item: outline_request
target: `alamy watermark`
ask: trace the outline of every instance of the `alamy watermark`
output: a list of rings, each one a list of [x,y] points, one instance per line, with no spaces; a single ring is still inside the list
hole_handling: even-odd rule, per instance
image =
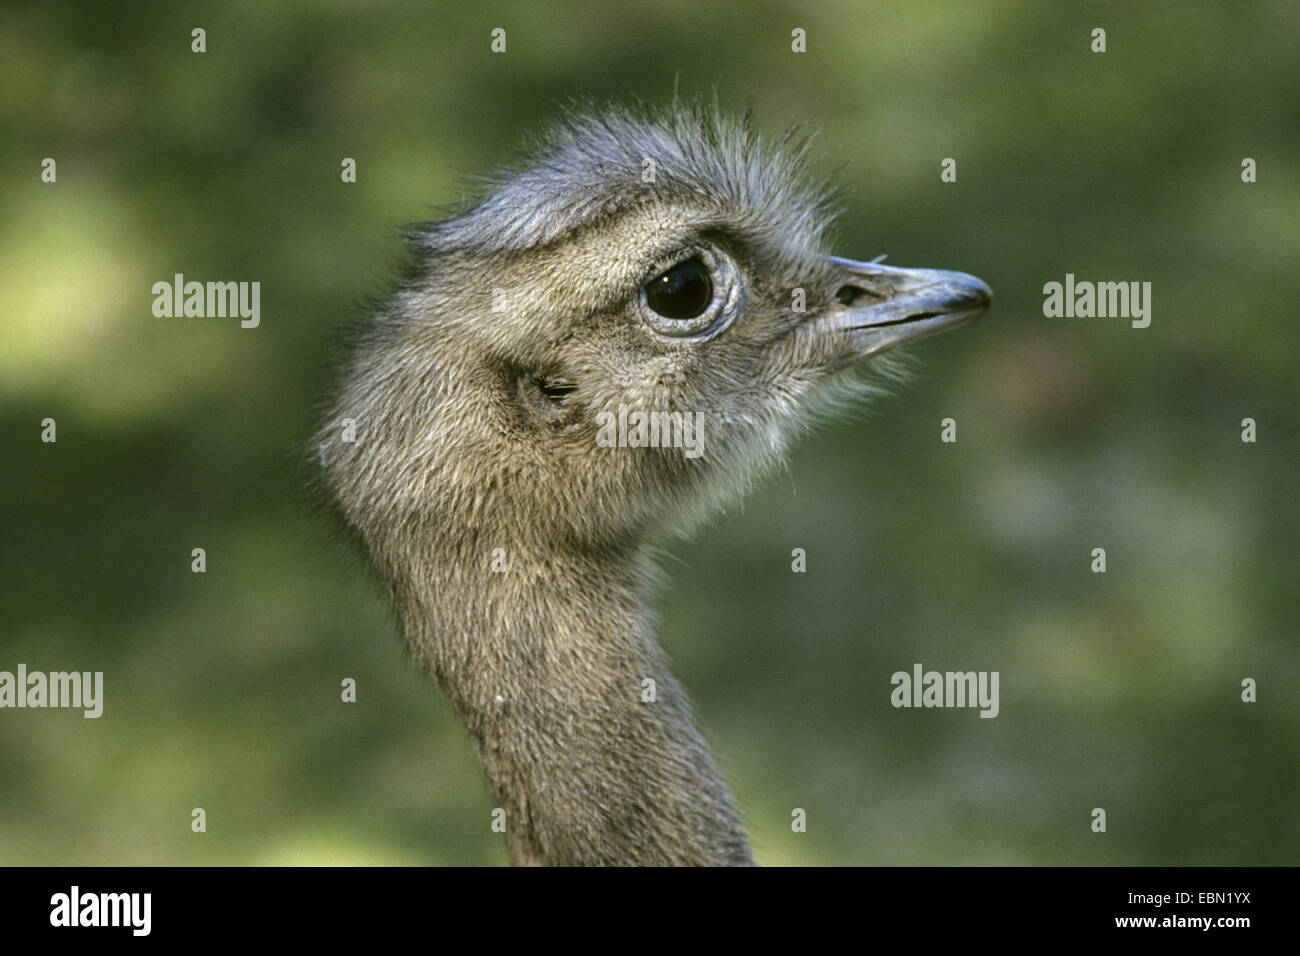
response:
[[[171,282],[160,281],[153,284],[151,292],[154,296],[153,313],[156,317],[240,317],[242,328],[256,328],[260,323],[260,281],[209,281],[205,283],[185,280],[183,273],[176,273]]]
[[[995,718],[999,712],[999,672],[948,672],[924,671],[921,663],[915,663],[911,673],[900,671],[890,677],[895,689],[891,693],[891,705],[896,708],[922,707],[961,708],[980,708],[980,718]]]
[[[1110,317],[1129,318],[1133,328],[1148,328],[1151,322],[1152,282],[1075,281],[1074,273],[1067,273],[1064,284],[1052,280],[1043,286],[1044,301],[1042,314],[1047,317]]]
[[[647,447],[680,448],[686,458],[700,458],[704,449],[704,416],[701,412],[656,410],[648,412],[629,408],[626,404],[620,403],[617,412],[603,411],[596,414],[597,433],[596,442],[599,447],[622,447],[642,448]]]
[[[83,708],[85,718],[99,718],[103,711],[103,672],[28,672],[26,665],[19,662],[16,672],[0,671],[0,708]]]

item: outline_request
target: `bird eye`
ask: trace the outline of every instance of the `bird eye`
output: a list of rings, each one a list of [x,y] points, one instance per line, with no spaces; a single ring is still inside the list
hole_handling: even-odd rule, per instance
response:
[[[686,320],[698,317],[707,309],[713,299],[713,285],[708,268],[699,257],[692,257],[672,267],[649,281],[645,286],[646,302],[655,313],[668,319]]]
[[[722,249],[706,245],[697,245],[687,251],[680,251],[674,259],[663,259],[640,285],[638,308],[642,320],[654,333],[668,338],[696,342],[711,339],[725,331],[743,309],[745,298],[741,276],[734,260]]]

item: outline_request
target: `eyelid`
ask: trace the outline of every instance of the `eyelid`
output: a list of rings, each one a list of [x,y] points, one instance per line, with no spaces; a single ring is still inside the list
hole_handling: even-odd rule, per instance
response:
[[[656,257],[646,274],[641,284],[646,284],[664,273],[693,258],[699,256],[709,268],[711,273],[715,271],[716,262],[705,247],[692,244],[683,246],[674,246],[672,251]]]

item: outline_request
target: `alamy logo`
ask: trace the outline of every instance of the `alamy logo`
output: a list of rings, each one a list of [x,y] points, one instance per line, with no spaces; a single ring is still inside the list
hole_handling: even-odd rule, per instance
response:
[[[1151,321],[1152,282],[1076,282],[1073,273],[1067,273],[1064,284],[1052,280],[1043,286],[1044,301],[1042,314],[1047,317],[1115,317],[1132,319],[1131,325],[1135,328],[1147,328]]]
[[[999,672],[950,672],[924,671],[921,663],[915,663],[911,673],[899,671],[890,676],[895,689],[891,692],[891,703],[894,708],[917,707],[940,707],[945,708],[980,707],[980,718],[995,718],[999,712]]]
[[[50,925],[56,927],[131,927],[134,936],[148,936],[151,931],[151,893],[82,893],[77,885],[72,885],[69,893],[57,893],[50,897],[51,906]]]
[[[19,662],[16,673],[0,670],[0,708],[81,708],[85,718],[99,718],[103,710],[103,672],[28,672],[25,664]]]
[[[174,274],[172,282],[160,281],[153,284],[152,291],[154,296],[153,313],[156,317],[216,317],[220,318],[240,316],[242,328],[256,328],[260,323],[260,281],[211,281],[204,283],[184,280],[183,274]]]
[[[650,447],[681,448],[685,458],[698,458],[703,454],[704,434],[702,413],[696,412],[630,410],[626,404],[619,403],[618,412],[604,411],[597,413],[596,422],[599,428],[595,439],[599,447]]]

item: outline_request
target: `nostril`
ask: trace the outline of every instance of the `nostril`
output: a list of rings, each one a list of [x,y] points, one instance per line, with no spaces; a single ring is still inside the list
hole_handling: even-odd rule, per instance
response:
[[[865,298],[876,299],[877,297],[862,287],[850,284],[846,284],[837,291],[834,297],[835,302],[846,307],[853,307]]]

